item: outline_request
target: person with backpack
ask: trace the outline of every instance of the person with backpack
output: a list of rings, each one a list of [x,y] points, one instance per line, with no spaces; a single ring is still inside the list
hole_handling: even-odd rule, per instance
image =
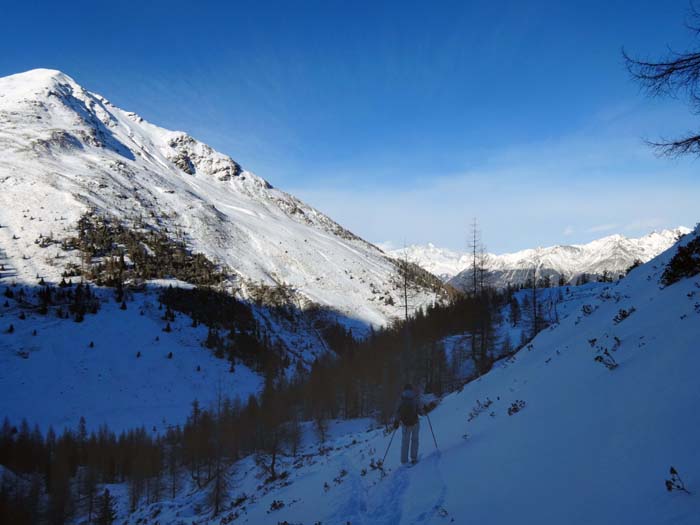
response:
[[[406,384],[401,395],[394,423],[395,430],[402,424],[401,463],[407,464],[410,449],[411,462],[415,464],[418,458],[419,434],[419,415],[422,410],[418,393],[416,392],[411,384]]]

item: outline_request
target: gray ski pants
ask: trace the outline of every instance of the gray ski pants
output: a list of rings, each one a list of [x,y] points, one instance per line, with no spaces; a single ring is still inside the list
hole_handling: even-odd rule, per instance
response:
[[[408,462],[409,443],[410,441],[411,460],[415,462],[418,456],[419,436],[419,422],[411,426],[402,425],[401,459],[401,463],[403,464]]]

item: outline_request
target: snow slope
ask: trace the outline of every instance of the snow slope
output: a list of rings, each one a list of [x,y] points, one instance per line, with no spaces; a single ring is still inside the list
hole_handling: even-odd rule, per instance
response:
[[[673,229],[655,231],[638,238],[630,238],[620,235],[613,235],[580,245],[560,245],[549,247],[523,250],[518,252],[497,255],[489,253],[486,265],[491,281],[495,286],[503,287],[507,284],[516,285],[523,284],[534,267],[538,267],[538,276],[550,275],[555,284],[562,275],[567,282],[582,274],[601,275],[606,271],[616,278],[638,259],[644,263],[667,249],[676,242],[678,236],[690,232],[689,228],[680,227]],[[400,259],[405,257],[458,288],[463,288],[468,281],[471,270],[472,259],[469,253],[460,253],[429,244],[425,246],[415,245],[402,249],[387,251],[391,256]]]
[[[505,525],[516,523],[600,525],[626,523],[638,525],[696,524],[700,515],[700,428],[697,372],[700,368],[700,275],[664,288],[658,282],[664,267],[674,252],[672,248],[613,284],[597,287],[598,293],[586,299],[586,307],[561,318],[560,323],[544,331],[512,358],[499,362],[492,371],[445,398],[430,416],[440,450],[436,453],[426,419],[421,422],[422,459],[414,468],[398,466],[398,438],[394,441],[385,465],[386,476],[371,467],[371,460],[381,458],[391,438],[380,430],[358,431],[329,441],[322,450],[310,446],[296,458],[284,458],[288,479],[265,485],[252,457],[237,463],[232,470],[231,502],[245,493],[247,500],[216,518],[204,519],[208,510],[203,493],[184,490],[178,498],[142,508],[128,520],[133,522],[159,510],[164,521],[183,524],[233,522],[237,523],[410,524],[484,523]],[[667,492],[664,483],[671,465],[678,470],[691,493]],[[611,371],[593,358],[606,348],[619,366]],[[700,228],[680,242],[684,243],[700,235]],[[626,317],[619,314],[622,309],[633,312]]]
[[[0,332],[12,323],[15,329],[13,334],[0,333],[0,379],[1,391],[0,414],[17,423],[24,417],[44,430],[51,426],[59,432],[64,428],[76,428],[81,416],[85,417],[89,428],[96,429],[102,423],[117,431],[143,426],[161,432],[170,425],[183,424],[194,399],[205,405],[216,399],[218,389],[231,398],[246,399],[249,394],[257,394],[262,386],[262,377],[241,363],[237,363],[232,373],[228,360],[215,358],[211,351],[201,346],[208,330],[203,326],[193,328],[188,317],[180,315],[171,324],[172,332],[166,334],[156,294],[136,294],[126,310],[121,310],[110,294],[104,294],[101,308],[97,315],[87,315],[82,323],[27,312],[25,320],[18,319],[16,305],[12,301],[9,308],[0,308]]]
[[[400,314],[399,304],[397,263],[377,248],[354,235],[323,214],[240,167],[235,161],[184,133],[162,129],[131,113],[115,107],[101,96],[85,90],[67,75],[55,70],[38,69],[0,79],[0,247],[10,262],[12,272],[1,274],[33,285],[39,275],[55,282],[72,254],[61,254],[58,244],[42,249],[34,242],[41,236],[59,239],[74,235],[79,216],[90,209],[126,222],[143,219],[153,227],[184,237],[190,248],[229,268],[237,278],[234,284],[245,296],[247,284],[256,283],[292,285],[301,307],[314,303],[337,310],[341,315],[369,324],[382,325]],[[416,306],[436,300],[434,291],[417,285],[412,302]]]

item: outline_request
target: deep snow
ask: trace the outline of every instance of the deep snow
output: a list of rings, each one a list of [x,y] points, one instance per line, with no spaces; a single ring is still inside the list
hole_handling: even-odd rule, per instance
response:
[[[102,423],[117,431],[143,426],[148,430],[161,432],[171,425],[183,423],[194,399],[206,406],[215,399],[219,390],[226,396],[245,400],[250,393],[257,394],[262,385],[262,378],[242,363],[236,363],[232,374],[228,360],[215,358],[211,351],[201,346],[208,330],[203,325],[193,329],[190,317],[179,314],[171,324],[172,332],[166,334],[156,293],[136,294],[125,310],[121,310],[110,294],[105,294],[100,311],[95,315],[87,315],[82,323],[28,312],[26,320],[18,320],[16,307],[0,308],[0,333],[11,323],[16,327],[13,334],[0,334],[0,383],[2,390],[0,413],[16,423],[24,418],[46,430],[50,425],[59,432],[64,428],[77,428],[80,417],[85,417],[89,429],[95,429]]]
[[[231,501],[245,493],[249,497],[241,506],[225,511],[222,519],[237,515],[235,523],[411,524],[418,523],[562,524],[696,524],[700,515],[700,428],[697,372],[700,368],[700,280],[697,276],[662,289],[659,277],[673,252],[673,248],[616,283],[599,287],[590,297],[583,297],[579,309],[560,318],[560,324],[540,333],[533,342],[510,359],[499,362],[491,372],[445,398],[430,415],[441,451],[436,452],[424,417],[421,423],[421,461],[412,469],[398,466],[398,437],[385,463],[386,476],[369,466],[372,459],[381,458],[391,437],[380,430],[363,431],[364,422],[358,423],[357,431],[327,442],[322,454],[314,444],[297,457],[284,460],[290,479],[266,486],[251,457],[240,462],[232,469]],[[179,498],[139,510],[130,523],[160,508],[160,519],[173,523],[220,523],[221,517],[201,521],[207,510],[202,494],[184,491]],[[666,491],[664,481],[672,464],[680,472],[692,495]],[[611,371],[593,359],[605,347],[620,366]],[[615,322],[621,308],[636,311],[620,322]],[[285,504],[280,510],[270,510],[274,500]],[[521,408],[510,416],[508,410],[514,403]]]

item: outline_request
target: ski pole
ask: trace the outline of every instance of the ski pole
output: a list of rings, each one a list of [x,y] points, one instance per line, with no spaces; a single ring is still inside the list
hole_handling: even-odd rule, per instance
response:
[[[425,414],[429,424],[430,429],[434,442],[436,450],[440,451],[439,450],[435,436],[430,418],[428,413]]]
[[[397,430],[397,428],[396,427],[392,433],[390,441],[388,445],[385,453],[381,463],[382,465],[382,467],[390,448],[393,441],[394,436]]]

